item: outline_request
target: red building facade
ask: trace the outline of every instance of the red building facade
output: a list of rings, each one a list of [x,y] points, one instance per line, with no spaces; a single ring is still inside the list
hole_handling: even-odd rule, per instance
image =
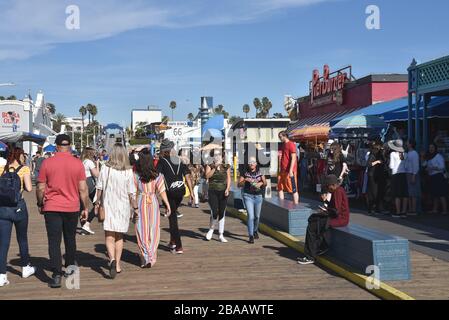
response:
[[[296,114],[292,118],[293,123],[289,126],[289,131],[292,138],[298,140],[304,138],[308,138],[306,132],[313,134],[310,138],[317,138],[317,136],[324,139],[328,132],[329,128],[329,122],[338,117],[358,109],[378,103],[392,100],[408,96],[408,78],[406,74],[370,75],[356,80],[352,75],[352,66],[329,73],[329,67],[325,65],[323,75],[324,76],[320,76],[318,70],[314,70],[312,80],[309,85],[310,89],[310,95],[297,99]]]

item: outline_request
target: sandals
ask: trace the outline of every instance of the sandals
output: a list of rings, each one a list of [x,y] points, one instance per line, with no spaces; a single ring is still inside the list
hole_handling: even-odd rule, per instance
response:
[[[115,279],[115,278],[117,274],[116,265],[117,267],[116,261],[114,260],[112,260],[109,265],[109,269],[110,277],[111,279]]]

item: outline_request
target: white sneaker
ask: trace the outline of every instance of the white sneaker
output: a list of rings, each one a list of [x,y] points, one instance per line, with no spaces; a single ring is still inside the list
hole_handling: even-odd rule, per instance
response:
[[[207,233],[206,236],[206,240],[209,241],[212,239],[214,233],[214,229],[210,229]]]
[[[225,236],[221,235],[219,237],[220,242],[224,243],[228,243],[228,240],[223,237]]]
[[[93,235],[96,233],[90,229],[90,226],[84,226],[83,225],[82,230],[91,235]]]
[[[5,274],[0,274],[0,287],[2,287],[8,285],[9,285],[9,280],[8,282],[7,275]]]
[[[27,266],[22,268],[22,278],[27,278],[35,274],[36,270],[36,268],[30,265]]]

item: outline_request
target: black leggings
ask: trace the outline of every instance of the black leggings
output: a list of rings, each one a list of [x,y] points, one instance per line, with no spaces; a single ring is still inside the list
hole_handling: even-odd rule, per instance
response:
[[[217,216],[221,221],[225,215],[226,208],[227,204],[227,198],[225,195],[225,191],[208,190],[208,201],[211,208],[212,214],[214,220],[217,220]]]

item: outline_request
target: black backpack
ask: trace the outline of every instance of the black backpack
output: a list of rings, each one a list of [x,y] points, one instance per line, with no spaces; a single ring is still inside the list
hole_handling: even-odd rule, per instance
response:
[[[181,161],[179,161],[179,164],[176,173],[172,165],[167,159],[163,158],[162,159],[166,161],[166,162],[170,168],[173,174],[174,179],[171,184],[172,185],[168,185],[168,183],[167,179],[165,179],[167,192],[171,194],[178,195],[184,195],[186,191],[184,181],[182,176],[181,179],[179,175],[181,166]]]
[[[6,172],[6,167],[3,173],[0,177],[0,207],[17,207],[19,203],[22,198],[21,189],[22,184],[18,173],[22,168],[24,166],[20,166],[12,172]]]

